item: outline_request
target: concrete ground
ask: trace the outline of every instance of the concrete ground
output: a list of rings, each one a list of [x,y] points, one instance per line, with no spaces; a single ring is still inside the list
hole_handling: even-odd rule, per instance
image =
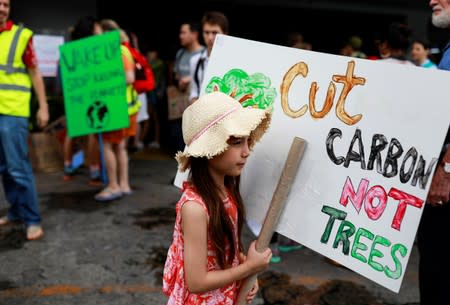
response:
[[[179,190],[170,183],[176,172],[176,162],[164,154],[146,151],[134,154],[130,164],[131,183],[135,193],[111,203],[98,203],[92,198],[99,189],[88,185],[87,171],[83,170],[70,182],[63,181],[61,173],[38,173],[36,177],[45,234],[43,240],[25,243],[23,229],[19,226],[0,227],[0,305],[48,305],[97,304],[114,305],[133,304],[160,305],[168,303],[161,291],[161,275],[167,249],[171,241],[174,218],[174,207],[180,195]],[[312,291],[334,280],[349,282],[362,287],[380,304],[418,304],[418,257],[416,247],[412,252],[400,292],[396,294],[347,269],[333,265],[322,256],[306,248],[294,252],[282,253],[282,262],[270,265],[270,273],[289,277],[292,285],[301,285]],[[260,293],[253,304],[272,304],[266,298],[266,294]],[[7,206],[4,197],[0,192],[0,215],[5,215]],[[246,246],[254,237],[246,227],[244,237]],[[289,301],[278,301],[278,304],[295,304]]]

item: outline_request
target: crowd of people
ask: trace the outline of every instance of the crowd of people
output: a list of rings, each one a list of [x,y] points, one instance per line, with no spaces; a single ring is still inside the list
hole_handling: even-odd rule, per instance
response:
[[[257,251],[253,242],[245,255],[240,235],[244,221],[244,206],[239,190],[240,175],[252,148],[266,130],[271,118],[270,112],[256,108],[244,112],[242,105],[229,96],[218,92],[202,94],[200,89],[217,34],[229,34],[229,20],[223,12],[211,11],[205,13],[199,23],[187,22],[180,25],[179,39],[181,47],[170,64],[160,58],[156,49],[143,50],[153,73],[155,87],[142,95],[138,95],[134,86],[136,62],[132,52],[139,49],[135,35],[124,30],[113,19],[98,20],[92,17],[81,17],[71,30],[69,39],[73,41],[111,31],[119,31],[121,39],[120,50],[125,74],[129,127],[103,133],[100,138],[93,134],[87,136],[87,156],[91,184],[103,187],[95,196],[96,201],[108,202],[132,194],[128,169],[130,148],[141,149],[145,144],[154,149],[160,149],[161,104],[167,105],[166,90],[169,84],[188,98],[187,107],[180,117],[171,122],[173,142],[180,170],[191,169],[190,179],[183,185],[183,194],[176,207],[177,214],[173,241],[168,253],[164,274],[163,289],[169,298],[169,304],[234,304],[238,294],[240,281],[267,268],[270,261],[278,263],[281,259],[278,249],[285,253],[303,246],[289,240],[280,245],[280,236],[274,235],[274,246],[261,253]],[[39,128],[45,127],[50,119],[43,78],[39,70],[33,45],[33,31],[9,20],[11,0],[0,0],[0,49],[8,52],[0,52],[0,172],[6,197],[10,205],[6,216],[0,217],[0,227],[13,222],[24,222],[28,241],[44,237],[34,178],[28,154],[28,119],[30,115],[30,102],[33,88],[39,105],[36,117]],[[448,132],[430,189],[418,232],[418,245],[420,253],[420,268],[419,273],[421,305],[447,304],[450,297],[448,290],[450,265],[446,259],[435,259],[449,252],[448,231],[450,180],[450,136]],[[440,62],[435,64],[430,57],[430,44],[422,39],[412,40],[410,27],[401,23],[391,23],[383,40],[378,42],[379,54],[369,57],[362,51],[363,41],[358,35],[351,36],[340,51],[341,55],[362,58],[377,59],[394,63],[435,69],[450,70],[450,44],[444,48]],[[431,0],[432,22],[435,27],[450,29],[450,0]],[[71,181],[76,171],[73,161],[73,143],[77,140],[66,136],[64,143],[64,179]],[[286,44],[291,47],[310,50],[314,47],[304,40],[299,32],[290,35]],[[249,302],[255,297],[258,287],[257,281],[245,299]],[[234,137],[227,125],[241,131],[242,137]],[[106,169],[107,177],[101,177],[102,169]],[[217,125],[217,117],[224,121]]]

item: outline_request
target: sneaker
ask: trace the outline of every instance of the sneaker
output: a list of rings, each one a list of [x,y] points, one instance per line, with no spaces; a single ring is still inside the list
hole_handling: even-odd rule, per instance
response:
[[[94,186],[102,186],[103,184],[101,177],[100,172],[99,170],[91,170],[90,172],[90,176],[89,185]]]
[[[90,173],[90,179],[94,180],[99,179],[100,179],[101,175],[100,176],[100,171],[98,170],[91,170]]]
[[[270,247],[272,251],[272,256],[270,262],[273,263],[277,263],[281,262],[281,259],[280,252],[277,245],[272,245]]]
[[[278,247],[279,251],[284,252],[284,253],[293,251],[298,250],[303,248],[304,247],[300,244],[296,244],[298,245],[281,245]]]
[[[71,180],[73,177],[75,173],[75,169],[70,165],[64,165],[64,180]]]
[[[64,165],[64,174],[69,175],[73,175],[75,173],[75,169],[70,165]]]

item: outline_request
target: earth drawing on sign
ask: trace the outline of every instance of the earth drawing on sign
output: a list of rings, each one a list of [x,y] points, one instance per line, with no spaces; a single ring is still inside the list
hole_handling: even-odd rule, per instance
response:
[[[110,114],[108,108],[105,103],[104,103],[100,101],[96,101],[90,105],[87,109],[87,115],[88,125],[90,128],[97,129],[102,129],[109,124],[110,118]]]

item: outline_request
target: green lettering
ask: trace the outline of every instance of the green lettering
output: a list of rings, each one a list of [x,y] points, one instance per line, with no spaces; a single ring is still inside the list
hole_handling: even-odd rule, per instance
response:
[[[377,235],[372,245],[371,250],[369,257],[368,263],[374,270],[379,271],[383,271],[383,266],[379,263],[374,261],[373,258],[376,257],[380,257],[381,259],[385,255],[374,247],[378,244],[384,245],[382,246],[389,247],[392,243],[387,239],[381,236]]]
[[[118,47],[118,42],[116,41],[112,41],[106,46],[105,47],[105,58],[106,60],[110,60],[120,51],[120,47]]]
[[[85,65],[85,58],[84,60],[83,56],[78,49],[72,49],[72,55],[74,70],[75,71],[78,66],[81,65]]]
[[[389,278],[396,279],[400,278],[400,277],[402,273],[402,266],[397,256],[396,257],[396,252],[400,252],[401,257],[405,257],[407,253],[407,249],[404,245],[400,244],[396,244],[392,247],[391,251],[391,255],[394,261],[395,267],[396,269],[393,271],[389,269],[390,268],[386,266],[384,271],[385,273]]]
[[[76,104],[83,104],[84,100],[83,101],[83,96],[75,95],[77,96],[69,96],[68,99],[71,103]]]
[[[346,255],[350,254],[349,253],[350,243],[349,239],[355,232],[355,227],[351,222],[343,220],[337,232],[335,240],[333,244],[333,248],[337,248],[340,241],[341,242],[342,240],[342,246],[343,244],[342,252]]]
[[[74,72],[76,67],[75,66],[73,59],[72,57],[72,64],[70,61],[68,57],[66,56],[68,52],[60,52],[61,56],[61,65],[67,68],[70,72]]]
[[[357,254],[357,250],[361,250],[364,251],[368,249],[367,245],[360,242],[360,237],[363,236],[371,240],[373,240],[374,236],[374,234],[367,230],[363,228],[359,228],[357,232],[356,233],[351,253],[351,256],[359,260],[364,263],[368,262],[367,261],[367,260],[362,254],[358,253]]]
[[[100,54],[99,53],[100,48],[99,47],[97,44],[95,47],[94,45],[92,49],[91,50],[91,59],[94,64],[100,64],[102,63]],[[105,48],[105,46],[101,46],[104,48]]]
[[[325,244],[328,242],[332,228],[333,228],[334,222],[336,219],[343,220],[346,218],[347,214],[346,212],[339,210],[329,206],[323,206],[322,210],[321,211],[326,214],[330,216],[324,232],[321,238],[321,242]]]

